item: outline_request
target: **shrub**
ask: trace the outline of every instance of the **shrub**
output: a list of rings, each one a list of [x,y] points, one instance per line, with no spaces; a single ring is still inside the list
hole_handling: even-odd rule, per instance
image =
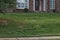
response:
[[[24,12],[28,12],[28,8],[26,8],[25,7]]]

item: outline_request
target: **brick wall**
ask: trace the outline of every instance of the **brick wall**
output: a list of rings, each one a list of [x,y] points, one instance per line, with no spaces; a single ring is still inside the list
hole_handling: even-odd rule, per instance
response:
[[[46,0],[47,2],[47,6],[46,7],[47,11],[50,11],[50,0]]]
[[[56,3],[55,7],[56,5],[56,12],[60,12],[60,0],[57,0],[55,1]]]
[[[29,11],[33,11],[33,0],[29,0]]]
[[[55,11],[57,12],[60,12],[60,0],[55,0],[55,9],[56,7]],[[29,0],[29,11],[33,11],[33,0]],[[46,0],[47,2],[46,8],[49,13],[50,10],[50,0]],[[42,3],[41,7],[42,5],[42,12],[43,10],[43,2],[44,1],[40,0]],[[17,10],[19,12],[24,10]]]

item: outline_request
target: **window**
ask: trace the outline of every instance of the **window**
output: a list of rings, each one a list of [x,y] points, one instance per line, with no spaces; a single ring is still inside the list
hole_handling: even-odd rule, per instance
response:
[[[24,3],[22,3],[19,5],[23,8],[24,7]]]
[[[20,3],[17,3],[18,7],[20,7]]]
[[[25,8],[29,7],[28,6],[26,2],[25,4]]]
[[[50,9],[55,9],[55,0],[50,0]]]
[[[17,0],[17,8],[20,9],[28,8],[29,4],[29,1],[27,0]]]
[[[27,0],[24,1],[27,2]]]

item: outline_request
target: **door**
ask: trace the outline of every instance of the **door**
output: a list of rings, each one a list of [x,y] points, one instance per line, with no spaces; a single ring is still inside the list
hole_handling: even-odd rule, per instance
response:
[[[35,0],[35,11],[39,11],[39,0]]]

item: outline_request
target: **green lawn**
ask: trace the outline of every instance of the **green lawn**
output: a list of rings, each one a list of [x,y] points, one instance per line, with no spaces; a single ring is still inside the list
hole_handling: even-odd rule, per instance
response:
[[[29,36],[39,36],[52,35],[60,35],[60,13],[9,13],[7,14],[0,14],[0,19],[3,19],[8,20],[8,25],[1,25],[0,23],[0,37],[16,37]]]

